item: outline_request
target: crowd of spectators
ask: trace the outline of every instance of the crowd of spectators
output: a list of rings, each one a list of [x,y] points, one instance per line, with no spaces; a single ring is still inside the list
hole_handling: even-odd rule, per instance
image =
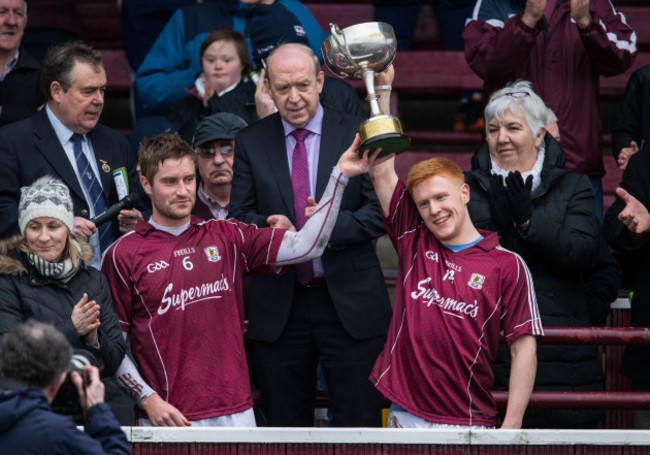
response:
[[[602,192],[603,160],[597,78],[629,70],[637,54],[635,33],[608,0],[530,0],[517,7],[494,0],[437,3],[439,15],[453,17],[443,39],[449,49],[464,50],[468,64],[483,80],[486,105],[482,113],[485,137],[465,174],[453,161],[437,158],[416,164],[403,184],[395,172],[395,158],[364,153],[356,133],[367,115],[357,92],[343,80],[324,76],[320,44],[327,34],[298,0],[245,0],[154,2],[119,1],[127,57],[134,76],[135,125],[130,139],[100,123],[108,80],[101,54],[79,38],[71,18],[75,2],[61,2],[61,21],[33,24],[32,57],[22,39],[33,9],[52,6],[24,0],[0,0],[0,236],[0,371],[11,383],[0,383],[0,407],[13,403],[56,407],[71,347],[89,352],[103,368],[85,370],[91,392],[81,404],[90,438],[69,428],[72,442],[100,444],[107,453],[121,453],[124,441],[112,432],[93,437],[93,425],[115,429],[99,380],[114,381],[135,401],[135,420],[120,423],[161,426],[313,426],[318,370],[330,395],[330,426],[382,426],[382,398],[392,401],[388,425],[393,427],[554,428],[598,428],[604,417],[603,411],[525,410],[532,391],[603,391],[604,377],[597,346],[536,346],[545,326],[604,326],[611,302],[618,296],[622,273],[609,248],[634,262],[632,326],[648,327],[647,290],[649,213],[650,65],[634,71],[626,89],[613,135],[613,155],[624,174],[613,205],[604,213]],[[49,349],[48,380],[36,382],[11,368],[17,339],[34,349]],[[400,259],[393,308],[375,249],[377,239],[387,233]],[[630,346],[623,357],[622,373],[632,378],[634,390],[650,390],[647,348]],[[376,1],[377,17],[393,17],[400,37],[414,18],[394,14],[398,9],[416,12],[420,2]],[[14,416],[0,418],[0,437],[16,447],[30,421]],[[375,76],[380,107],[389,114],[393,66]],[[490,390],[509,390],[508,407],[499,415]],[[649,412],[637,412],[635,427],[650,428]],[[250,386],[260,389],[263,406],[254,410]],[[38,50],[43,40],[63,43]],[[47,413],[48,424],[66,427]],[[458,15],[468,14],[462,29]]]

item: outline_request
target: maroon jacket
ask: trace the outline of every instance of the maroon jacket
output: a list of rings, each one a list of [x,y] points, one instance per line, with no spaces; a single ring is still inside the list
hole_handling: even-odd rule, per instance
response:
[[[544,17],[533,30],[526,26],[521,18],[525,1],[509,0],[478,0],[473,16],[466,25],[463,34],[465,55],[469,65],[485,82],[486,95],[512,81],[526,79],[531,81],[534,89],[558,117],[567,170],[586,174],[592,177],[599,177],[605,174],[600,143],[602,130],[599,114],[599,75],[610,76],[623,72],[631,66],[636,55],[636,34],[626,23],[625,17],[616,11],[609,0],[590,0],[590,9],[594,20],[585,30],[580,30],[572,19],[569,0],[560,0],[556,6],[549,24]]]

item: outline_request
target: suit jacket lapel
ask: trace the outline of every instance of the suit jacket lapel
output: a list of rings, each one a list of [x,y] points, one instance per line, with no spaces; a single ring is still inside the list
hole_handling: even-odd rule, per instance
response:
[[[110,201],[110,192],[113,176],[112,172],[111,157],[114,156],[110,148],[109,144],[99,138],[96,130],[92,130],[86,137],[91,141],[99,175],[98,176],[101,182],[104,195],[106,201]]]
[[[291,220],[294,221],[295,217],[293,199],[293,192],[287,154],[284,130],[279,114],[276,113],[274,122],[269,122],[269,131],[264,140],[263,145],[269,168],[277,183],[288,213]]]
[[[68,158],[47,116],[45,109],[43,109],[36,118],[34,130],[36,148],[39,152],[69,188],[73,192],[81,199],[85,201],[85,197],[72,164]]]
[[[316,187],[316,202],[319,202],[328,183],[332,169],[336,164],[345,146],[342,142],[344,136],[343,132],[345,125],[344,126],[337,115],[332,111],[325,109],[324,111],[322,129],[317,178]]]

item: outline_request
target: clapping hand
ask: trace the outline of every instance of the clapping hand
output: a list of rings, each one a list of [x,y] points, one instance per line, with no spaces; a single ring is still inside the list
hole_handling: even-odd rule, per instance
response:
[[[512,217],[518,227],[530,220],[532,213],[532,205],[531,196],[533,177],[531,174],[524,183],[522,175],[519,171],[509,173],[505,179],[506,183],[506,196]]]
[[[574,19],[580,29],[584,29],[589,26],[592,20],[592,16],[590,10],[590,0],[570,0],[571,17]]]
[[[74,326],[79,336],[84,338],[87,344],[91,346],[96,346],[98,343],[98,329],[101,324],[99,320],[100,306],[93,300],[88,300],[88,296],[85,292],[79,301],[73,308],[71,319]]]
[[[503,178],[501,175],[493,175],[490,179],[490,190],[488,196],[488,201],[490,209],[492,224],[501,237],[504,235],[508,228],[512,226],[512,216],[510,213]]]
[[[543,17],[545,8],[546,8],[547,0],[527,0],[526,5],[524,11],[522,15],[522,20],[527,26],[531,28],[535,28],[537,24]],[[554,0],[548,0],[551,1],[556,1]]]
[[[254,96],[257,116],[261,119],[267,117],[275,112],[275,104],[270,94],[267,84],[268,84],[265,74],[265,70],[261,68],[259,75],[259,79],[256,86],[256,90]]]
[[[629,147],[622,148],[618,157],[617,162],[621,171],[624,171],[631,156],[639,151],[638,145],[635,141],[631,141]]]

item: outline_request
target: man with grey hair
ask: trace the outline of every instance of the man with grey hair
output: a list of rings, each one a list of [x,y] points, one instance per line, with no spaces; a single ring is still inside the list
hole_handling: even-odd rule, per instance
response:
[[[23,119],[34,114],[43,102],[43,97],[39,83],[39,64],[21,45],[22,40],[27,21],[27,0],[0,0],[0,126]]]
[[[129,444],[124,433],[104,400],[104,387],[99,378],[99,370],[93,366],[82,366],[83,377],[77,372],[71,372],[71,379],[79,394],[80,403],[86,414],[85,432],[78,431],[72,418],[52,413],[50,405],[64,381],[71,362],[72,348],[64,335],[49,324],[30,320],[18,325],[3,337],[0,347],[0,370],[4,379],[0,385],[0,445],[5,453],[30,453],[67,454],[74,453],[115,454],[131,454]]]
[[[283,276],[253,276],[247,337],[254,342],[253,373],[261,390],[266,418],[270,426],[312,426],[314,422],[314,403],[317,365],[320,360],[330,395],[334,426],[381,426],[382,397],[367,379],[375,360],[383,347],[391,312],[387,291],[373,241],[385,232],[376,196],[369,178],[366,174],[350,179],[342,200],[341,210],[327,247],[321,258],[292,267]],[[324,108],[318,99],[324,83],[324,75],[313,52],[304,45],[293,43],[277,47],[268,57],[265,83],[278,111],[243,130],[236,136],[234,172],[230,216],[247,223],[290,229],[303,227],[315,201],[321,198],[331,169],[346,148],[353,140],[364,118]],[[268,296],[273,296],[273,305],[268,304]],[[270,219],[275,213],[282,216]]]
[[[43,63],[41,74],[42,87],[47,99],[46,107],[31,117],[0,129],[0,162],[4,163],[0,170],[0,236],[5,237],[18,231],[17,216],[20,187],[29,185],[39,178],[48,174],[58,177],[70,188],[74,210],[74,235],[88,240],[95,252],[92,265],[99,269],[101,255],[116,237],[132,229],[142,216],[138,210],[123,210],[116,221],[97,226],[89,219],[101,213],[131,192],[142,192],[135,168],[136,158],[129,154],[128,142],[122,135],[98,123],[104,104],[104,93],[107,82],[101,54],[83,42],[73,42],[51,49]]]

